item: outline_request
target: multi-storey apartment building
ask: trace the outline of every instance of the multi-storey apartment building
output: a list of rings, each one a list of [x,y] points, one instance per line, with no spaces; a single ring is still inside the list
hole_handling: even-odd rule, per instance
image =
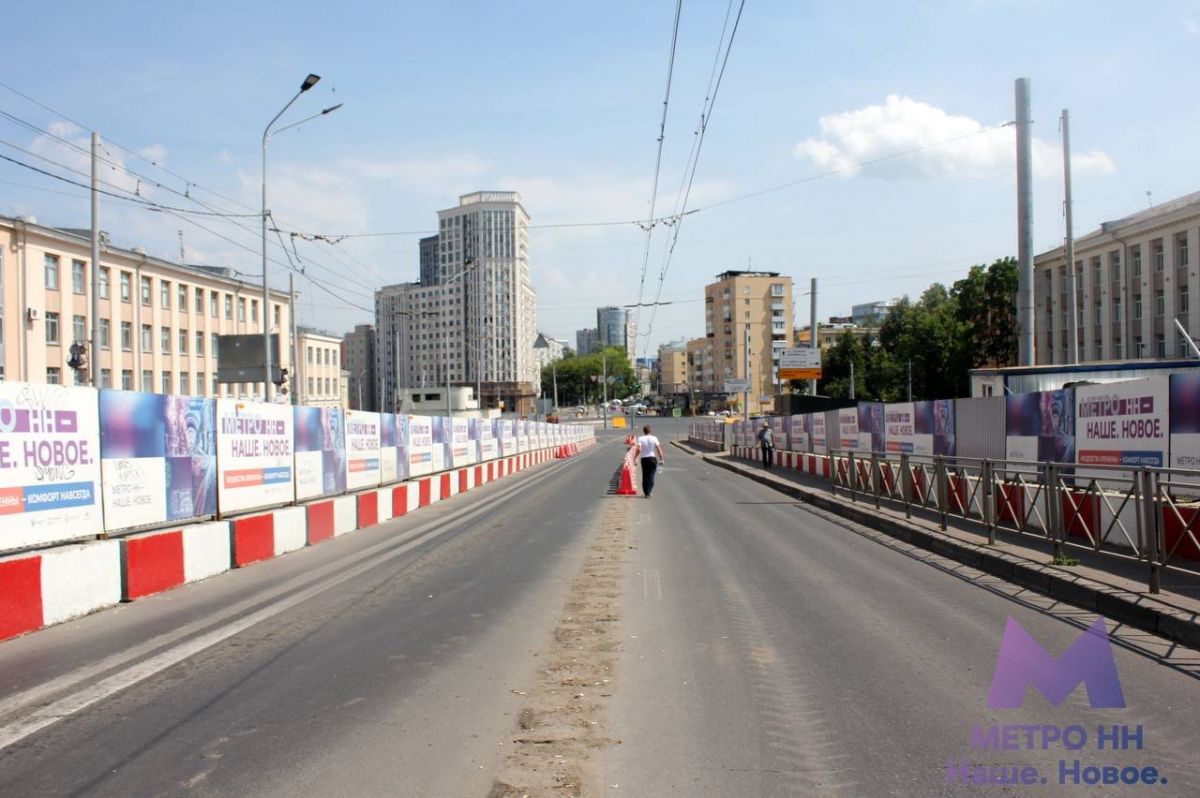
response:
[[[1190,352],[1186,340],[1175,325],[1176,319],[1194,339],[1200,332],[1200,280],[1197,276],[1197,248],[1200,243],[1200,191],[1111,222],[1074,241],[1079,363],[1106,360],[1185,357]],[[1068,277],[1064,246],[1035,257],[1035,329],[1037,364],[1064,364],[1069,362],[1069,310]]]
[[[281,362],[290,364],[290,307],[288,294],[273,291],[270,309],[263,310],[261,285],[235,278],[228,269],[177,264],[148,255],[143,250],[117,248],[102,234],[98,303],[99,336],[92,342],[91,308],[92,280],[89,231],[51,228],[18,219],[0,218],[0,379],[63,384],[90,382],[93,376],[98,387],[178,394],[263,397],[263,384],[217,385],[218,335],[261,333],[264,321],[280,338]],[[73,370],[67,365],[74,342],[86,346],[87,370]]]
[[[718,275],[715,282],[705,287],[705,315],[706,335],[713,343],[714,373],[704,375],[715,384],[727,378],[750,379],[749,410],[751,414],[772,412],[779,391],[778,366],[782,351],[788,347],[793,333],[792,279],[775,272],[728,271]]]
[[[706,394],[716,394],[721,392],[724,388],[718,383],[713,352],[713,339],[706,337],[688,340],[686,345],[687,353],[688,392],[698,394],[697,398]]]
[[[298,403],[304,405],[330,407],[345,407],[344,400],[345,391],[342,382],[343,368],[340,337],[306,327],[298,327],[297,334],[298,359],[297,378],[294,388],[298,393]]]
[[[343,361],[349,373],[348,388],[350,407],[354,409],[373,411],[378,410],[375,382],[375,328],[371,325],[360,324],[355,326],[354,330],[343,338]]]
[[[458,206],[439,211],[439,235],[420,241],[420,282],[387,286],[376,293],[376,372],[381,409],[392,410],[402,390],[427,385],[479,386],[484,407],[495,407],[503,400],[506,409],[531,407],[538,375],[532,347],[536,337],[536,298],[529,271],[529,219],[516,192],[480,191],[460,197]]]
[[[688,361],[688,344],[685,340],[660,345],[658,350],[657,369],[657,377],[658,385],[655,386],[660,396],[667,396],[677,394],[688,394],[690,389]]]
[[[596,328],[586,328],[576,331],[576,349],[578,354],[583,355],[589,354],[598,351],[600,345],[598,331]]]

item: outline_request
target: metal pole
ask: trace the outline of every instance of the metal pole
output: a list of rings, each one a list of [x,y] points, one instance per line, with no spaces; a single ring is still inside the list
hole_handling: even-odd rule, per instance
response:
[[[748,323],[745,328],[744,342],[745,350],[745,368],[744,377],[748,386],[744,393],[744,416],[747,421],[750,417],[750,402],[752,374],[751,366],[750,333],[750,327]]]
[[[1175,325],[1192,351],[1200,359],[1200,348],[1198,348],[1196,343],[1176,317],[1174,320]]]
[[[449,305],[448,299],[443,311],[444,333],[443,337],[444,341],[446,392],[446,402],[447,418],[452,420],[453,414],[450,391],[450,345],[449,326],[447,316]]]
[[[478,409],[482,411],[481,376],[483,364],[483,344],[484,340],[483,331],[482,290],[483,273],[481,269],[476,269],[476,309],[477,313],[476,348],[476,398]]]
[[[810,301],[810,345],[812,349],[819,350],[817,311],[817,278],[811,278]],[[817,379],[810,379],[810,396],[817,396]]]
[[[912,363],[910,358],[907,362],[907,401],[912,402]]]
[[[606,352],[602,352],[602,385],[604,429],[608,428],[608,408],[607,383]]]
[[[93,131],[91,137],[91,270],[91,342],[88,355],[88,366],[90,381],[93,387],[102,387],[100,383],[100,325],[99,302],[100,284],[99,241],[99,191],[98,160],[99,140],[98,133]]]
[[[270,124],[263,132],[262,145],[262,195],[261,218],[262,272],[263,311],[262,315],[264,355],[264,402],[270,402],[271,369],[272,365],[270,338],[270,329],[266,322],[266,314],[269,303],[269,284],[267,242],[268,213],[267,202],[267,158]]]
[[[856,400],[855,375],[854,364],[852,360],[849,364],[849,400]]]
[[[392,407],[392,412],[399,412],[400,408],[400,402],[398,396],[400,388],[400,365],[401,361],[400,340],[400,329],[401,317],[397,316],[393,326],[394,328],[394,349],[393,353],[394,367],[394,385]],[[384,406],[382,402],[378,410],[382,411]]]
[[[360,378],[358,388],[358,410],[363,410],[363,401],[362,397],[363,387],[363,383],[365,380],[365,376],[366,370],[360,370]]]
[[[1071,176],[1069,130],[1069,115],[1067,109],[1063,109],[1061,119],[1063,154],[1065,233],[1065,255],[1067,270],[1068,316],[1068,336],[1070,349],[1067,355],[1066,364],[1078,364],[1079,358],[1078,305],[1073,235],[1073,207],[1071,191]]]
[[[1032,191],[1031,119],[1030,84],[1029,78],[1018,78],[1016,82],[1016,123],[1018,254],[1019,280],[1017,300],[1017,312],[1019,331],[1019,364],[1025,366],[1034,365],[1035,359],[1033,238],[1032,221],[1033,210]]]
[[[291,364],[290,377],[291,383],[291,404],[299,405],[300,379],[298,366],[299,362],[299,354],[297,328],[295,273],[289,272],[289,315],[291,344],[289,348]],[[361,410],[361,381],[360,383],[360,408]]]
[[[558,397],[556,373],[556,361],[552,361],[551,365],[552,367],[552,379],[553,385],[554,403],[556,411],[559,405],[558,402]]]

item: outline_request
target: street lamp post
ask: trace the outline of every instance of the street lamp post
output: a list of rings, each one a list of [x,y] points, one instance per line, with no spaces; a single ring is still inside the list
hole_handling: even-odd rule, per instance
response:
[[[270,402],[272,358],[270,343],[271,327],[271,307],[269,289],[267,243],[268,221],[269,212],[267,205],[267,157],[269,140],[273,134],[296,126],[319,116],[323,116],[340,108],[341,104],[324,109],[319,113],[273,132],[271,128],[299,97],[318,83],[321,77],[310,73],[303,81],[298,91],[278,113],[273,117],[264,130],[262,138],[262,205],[261,209],[262,279],[262,317],[264,349],[264,401]]]
[[[444,333],[443,338],[445,354],[446,388],[446,402],[447,418],[452,419],[453,415],[450,384],[450,342],[449,321],[447,317],[450,304],[448,297],[443,312]],[[476,261],[469,259],[464,262],[463,270],[445,281],[444,285],[449,285],[457,280],[463,279],[476,265]]]

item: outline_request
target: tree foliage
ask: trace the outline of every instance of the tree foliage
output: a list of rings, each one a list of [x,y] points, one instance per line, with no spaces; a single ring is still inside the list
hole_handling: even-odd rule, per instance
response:
[[[603,351],[584,355],[569,352],[553,364],[543,367],[541,376],[543,396],[553,397],[555,375],[557,380],[559,406],[596,403],[603,400],[603,388],[601,380],[606,367],[609,380],[608,399],[622,399],[638,394],[641,386],[625,351],[622,347],[609,347]]]
[[[1014,365],[1017,354],[1017,330],[1015,312],[1017,268],[1014,258],[1003,258],[988,267],[973,265],[967,276],[948,289],[940,284],[931,285],[915,303],[906,297],[896,303],[883,321],[877,338],[856,336],[848,329],[823,356],[823,377],[818,392],[836,398],[850,398],[850,363],[854,364],[855,399],[874,401],[902,401],[907,395],[908,371],[911,367],[913,400],[966,396],[969,386],[969,369],[987,365]]]

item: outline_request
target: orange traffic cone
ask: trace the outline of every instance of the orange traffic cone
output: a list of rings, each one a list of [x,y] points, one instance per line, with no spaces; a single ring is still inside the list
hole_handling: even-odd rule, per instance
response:
[[[628,496],[635,496],[639,494],[634,486],[633,468],[628,459],[624,459],[619,487],[617,491],[617,495]]]

